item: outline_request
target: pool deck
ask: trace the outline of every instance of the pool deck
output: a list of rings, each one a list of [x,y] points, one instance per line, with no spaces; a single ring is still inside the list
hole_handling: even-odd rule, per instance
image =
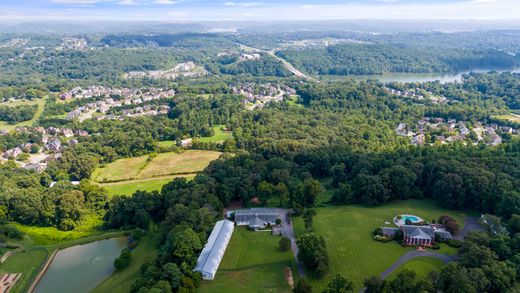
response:
[[[397,226],[400,227],[404,225],[405,225],[405,220],[408,218],[415,218],[418,220],[411,223],[414,224],[416,224],[422,222],[426,221],[425,220],[418,216],[406,214],[402,214],[402,215],[395,216],[393,219],[393,223]],[[398,220],[398,217],[402,217],[400,218]]]

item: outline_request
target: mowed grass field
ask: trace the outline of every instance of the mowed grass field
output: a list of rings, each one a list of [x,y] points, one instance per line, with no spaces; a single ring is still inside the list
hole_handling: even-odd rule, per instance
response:
[[[217,125],[213,127],[214,133],[214,135],[210,137],[202,137],[197,139],[198,141],[203,142],[208,142],[221,143],[228,139],[232,139],[233,137],[233,132],[231,131],[224,131],[224,130],[226,126],[224,125]]]
[[[179,177],[183,177],[188,180],[192,180],[196,175],[185,175],[187,176],[179,175],[174,175],[172,176],[167,176],[163,178],[159,179],[139,180],[135,180],[111,183],[101,184],[107,191],[109,196],[120,195],[125,195],[129,196],[133,194],[138,190],[143,191],[151,192],[152,191],[161,191],[162,187],[166,184],[170,182],[175,178]]]
[[[400,256],[415,248],[403,248],[395,241],[384,243],[372,240],[373,230],[378,227],[385,226],[393,227],[393,223],[384,225],[386,221],[392,223],[393,217],[399,214],[411,214],[419,216],[428,221],[435,219],[444,214],[449,215],[456,219],[462,228],[465,215],[475,216],[475,213],[449,210],[440,207],[432,200],[409,200],[405,201],[397,201],[376,207],[368,207],[357,205],[335,207],[315,208],[317,214],[314,218],[313,224],[315,232],[319,235],[324,237],[330,260],[330,273],[325,278],[318,280],[312,277],[312,273],[308,273],[311,277],[311,284],[320,292],[334,275],[338,273],[352,280],[356,287],[356,291],[362,288],[364,279],[373,275],[378,275],[393,264]],[[296,236],[304,233],[304,226],[302,218],[294,218],[294,225]],[[457,251],[445,245],[441,245],[440,253],[453,254]]]
[[[498,115],[493,117],[495,118],[505,120],[511,121],[513,122],[520,123],[520,115],[516,114],[511,114],[507,115]]]
[[[134,180],[142,180],[146,179],[172,175],[193,175],[201,171],[212,161],[218,158],[221,154],[221,152],[194,150],[189,150],[182,153],[176,153],[172,152],[159,154],[150,160],[148,155],[139,157],[123,159],[118,160],[94,171],[92,178],[95,182],[101,183],[116,182]]]
[[[15,124],[13,125],[8,124],[2,121],[0,121],[0,129],[4,129],[9,131],[13,130],[17,127],[22,126],[31,126],[41,115],[44,109],[47,97],[44,97],[44,98],[36,100],[22,100],[12,101],[0,103],[1,106],[8,106],[13,107],[19,105],[38,105],[38,109],[33,118],[33,119]]]
[[[195,150],[189,150],[180,154],[166,153],[159,154],[138,174],[137,178],[140,179],[151,178],[161,176],[181,174],[193,174],[201,171],[208,166],[211,161],[218,159],[221,154],[220,152]]]
[[[387,279],[390,280],[394,279],[398,273],[406,269],[416,272],[417,279],[424,279],[433,271],[437,271],[444,263],[440,260],[436,258],[432,257],[419,257],[410,260],[389,275]]]
[[[243,227],[237,227],[234,232],[218,270],[214,281],[202,281],[199,292],[225,292],[229,293],[258,292],[292,292],[284,276],[284,267],[291,267],[296,282],[298,273],[295,267],[294,257],[291,250],[285,252],[281,252],[278,247],[279,236],[274,236],[269,232],[259,232],[249,231]]]

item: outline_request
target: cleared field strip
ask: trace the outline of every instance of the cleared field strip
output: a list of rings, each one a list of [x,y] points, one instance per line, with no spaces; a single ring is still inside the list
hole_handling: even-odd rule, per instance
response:
[[[202,171],[212,161],[217,159],[221,154],[220,152],[206,151],[187,151],[183,153],[173,155],[169,153],[160,154],[155,158],[138,174],[136,178],[139,179],[149,178],[161,176],[181,174],[193,174]]]
[[[147,179],[163,179],[167,176],[181,175],[185,177],[189,177],[203,170],[212,161],[218,158],[222,154],[219,152],[193,150],[189,150],[179,154],[173,152],[160,154],[155,157],[145,156],[118,160],[102,168],[98,168],[93,174],[92,177],[95,182],[103,184],[125,182],[130,183],[127,181],[142,182]],[[144,180],[142,181],[134,181],[135,180]]]
[[[498,119],[506,120],[518,123],[520,123],[520,115],[516,114],[511,114],[507,115],[501,115],[493,116]]]

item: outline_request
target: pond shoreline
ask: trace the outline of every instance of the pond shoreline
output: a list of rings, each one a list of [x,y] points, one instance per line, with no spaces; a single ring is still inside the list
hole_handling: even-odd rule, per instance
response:
[[[38,269],[38,273],[28,282],[31,284],[28,288],[18,288],[24,292],[32,293],[35,289],[41,279],[45,274],[57,253],[61,250],[69,248],[75,246],[88,244],[94,242],[99,241],[126,236],[131,231],[112,231],[106,233],[90,236],[61,243],[49,245],[34,246],[28,250],[38,249],[42,249],[48,251],[53,250],[52,254],[42,263]],[[21,251],[18,251],[13,254],[19,253]]]

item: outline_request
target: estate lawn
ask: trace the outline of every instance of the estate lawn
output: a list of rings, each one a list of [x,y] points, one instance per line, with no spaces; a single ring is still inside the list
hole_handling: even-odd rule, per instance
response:
[[[389,275],[387,279],[390,280],[394,279],[398,273],[406,269],[416,272],[417,279],[425,279],[430,273],[430,272],[439,270],[439,268],[445,264],[442,261],[436,258],[432,257],[419,257],[410,260],[401,266]]]
[[[11,125],[6,123],[2,121],[0,121],[0,129],[4,129],[9,131],[13,130],[17,127],[22,126],[31,126],[41,115],[44,109],[45,104],[47,99],[47,96],[41,99],[29,101],[30,100],[16,100],[18,101],[0,103],[0,105],[5,106],[11,106],[13,107],[19,105],[33,105],[37,104],[38,105],[38,109],[34,117],[30,120]]]
[[[221,143],[228,139],[232,139],[233,137],[233,132],[231,131],[226,131],[222,130],[227,126],[223,125],[216,125],[213,127],[214,133],[214,135],[210,137],[203,137],[196,139],[201,142],[206,142]]]
[[[0,274],[7,273],[21,273],[22,275],[20,279],[16,284],[14,288],[11,292],[17,293],[18,292],[26,292],[31,283],[32,279],[37,275],[42,266],[44,262],[50,254],[48,250],[44,248],[36,248],[26,251],[22,251],[10,256],[4,263],[0,265]]]
[[[279,236],[274,236],[269,232],[259,232],[249,231],[243,227],[237,227],[234,232],[218,270],[214,281],[202,281],[199,292],[226,292],[231,293],[235,292],[239,293],[248,292],[292,292],[285,278],[284,273],[284,268],[291,267],[296,282],[298,273],[295,267],[294,257],[292,251],[282,252],[278,249]]]
[[[196,150],[188,150],[182,153],[171,152],[159,154],[151,160],[149,155],[133,158],[121,159],[109,164],[104,167],[96,169],[92,176],[93,180],[98,183],[102,183],[117,182],[142,179],[146,179],[176,175],[180,175],[193,176],[208,166],[210,162],[218,158],[221,154],[220,152]],[[159,179],[166,179],[164,178],[156,178]]]
[[[450,210],[439,207],[434,200],[408,200],[406,201],[397,201],[376,207],[367,207],[359,205],[354,205],[334,207],[316,208],[317,214],[314,218],[313,224],[315,232],[319,235],[324,237],[330,260],[330,273],[323,280],[318,280],[312,277],[312,273],[307,272],[307,276],[311,276],[311,282],[318,292],[330,281],[330,277],[338,273],[352,280],[356,287],[356,291],[362,288],[364,279],[373,275],[378,275],[393,264],[400,256],[415,248],[404,248],[394,241],[384,243],[373,240],[373,230],[378,227],[385,226],[395,226],[392,222],[393,217],[400,214],[411,214],[419,216],[426,220],[438,219],[439,215],[446,214],[452,216],[462,227],[465,214],[475,216],[475,213]],[[294,226],[296,235],[301,235],[304,231],[303,219],[299,217],[294,219]],[[439,253],[454,254],[456,250],[443,244]],[[385,221],[392,223],[385,225]]]
[[[132,257],[130,265],[122,271],[113,273],[110,277],[106,279],[93,290],[93,292],[98,293],[106,292],[109,293],[123,293],[130,292],[132,284],[139,278],[141,266],[147,261],[153,260],[157,257],[160,238],[160,233],[155,233],[149,232],[146,236],[142,238],[139,244],[132,252]]]

